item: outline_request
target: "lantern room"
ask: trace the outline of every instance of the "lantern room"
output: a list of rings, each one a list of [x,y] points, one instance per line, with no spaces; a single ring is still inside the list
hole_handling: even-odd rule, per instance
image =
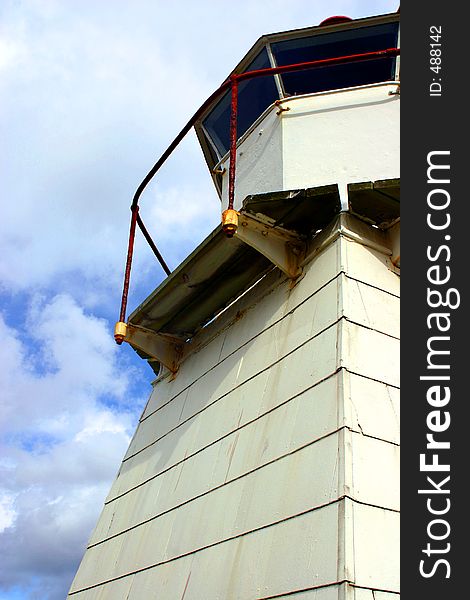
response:
[[[392,101],[399,92],[399,13],[355,20],[344,17],[330,17],[317,26],[263,36],[254,45],[230,75],[239,78],[237,97],[235,209],[239,209],[248,194],[312,187],[337,183],[343,197],[346,183],[399,177],[398,143],[399,129],[398,105]],[[224,95],[215,99],[194,126],[207,163],[224,208],[229,202],[231,92],[228,88]]]

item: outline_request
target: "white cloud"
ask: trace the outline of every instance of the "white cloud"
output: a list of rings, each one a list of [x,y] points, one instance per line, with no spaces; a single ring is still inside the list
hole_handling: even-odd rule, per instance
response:
[[[221,214],[221,205],[217,196],[208,187],[193,181],[191,184],[185,182],[179,185],[166,188],[163,192],[155,190],[156,199],[149,198],[151,208],[146,211],[145,222],[150,230],[156,232],[161,247],[166,248],[173,260],[172,268],[176,267],[216,226],[220,222]]]
[[[0,493],[0,534],[6,529],[12,526],[14,523],[17,513],[14,508],[14,496],[10,494],[5,493]]]
[[[0,348],[0,359],[9,367],[0,371],[0,384],[11,401],[3,403],[3,415],[12,431],[14,427],[25,427],[24,415],[28,414],[30,418],[27,428],[32,431],[42,430],[43,424],[48,431],[60,436],[63,429],[66,434],[79,405],[82,411],[91,406],[105,394],[112,396],[118,401],[123,398],[128,382],[127,376],[116,369],[115,361],[118,349],[113,340],[106,322],[84,312],[70,296],[58,295],[48,302],[36,298],[27,316],[27,328],[25,332],[29,340],[28,346],[21,343],[16,332],[7,327],[4,321],[0,321],[0,330],[3,342]]]
[[[93,419],[89,419],[85,422],[82,430],[75,435],[74,442],[83,442],[88,439],[93,438],[101,434],[109,433],[114,434],[126,434],[126,429],[123,423],[117,420],[114,415],[108,412],[97,415],[93,415]]]
[[[22,341],[25,331],[17,332],[0,319],[0,363],[5,367],[0,372],[0,385],[7,400],[2,403],[0,485],[0,541],[3,555],[0,561],[0,586],[4,587],[39,578],[42,586],[51,587],[50,598],[63,598],[110,485],[130,439],[137,415],[143,404],[143,397],[128,398],[131,370],[120,365],[118,351],[105,321],[88,314],[69,296],[59,295],[48,301],[37,297],[28,312],[29,344]],[[125,410],[131,399],[134,404],[133,411]],[[108,406],[113,402],[123,408],[117,410]]]
[[[14,68],[24,57],[26,53],[24,45],[21,43],[10,40],[0,39],[0,71],[5,71]]]
[[[0,223],[0,250],[3,257],[0,274],[4,287],[19,290],[46,285],[70,272],[79,275],[64,282],[74,295],[82,293],[76,279],[85,277],[101,287],[101,300],[119,288],[125,255],[130,204],[136,187],[156,158],[194,109],[194,97],[202,99],[210,89],[184,57],[177,55],[178,78],[171,64],[164,60],[158,38],[146,25],[139,35],[115,16],[114,6],[104,28],[97,8],[94,21],[84,8],[72,17],[64,8],[51,10],[45,13],[38,10],[31,16],[4,33],[2,44],[9,49],[7,60],[11,67],[5,70],[1,86],[5,91],[0,118],[12,141],[4,158],[4,197],[9,199],[4,206],[4,217]],[[193,149],[176,158],[172,168],[180,168],[179,159],[195,158]],[[200,175],[209,178],[200,159]],[[139,254],[135,261],[150,262]]]

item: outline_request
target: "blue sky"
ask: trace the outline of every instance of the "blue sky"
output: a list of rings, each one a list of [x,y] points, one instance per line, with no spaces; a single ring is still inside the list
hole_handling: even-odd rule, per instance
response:
[[[0,187],[2,214],[0,221],[0,390],[0,600],[26,599],[63,600],[150,390],[151,370],[126,345],[116,347],[112,335],[119,308],[131,199],[142,178],[198,106],[220,83],[261,34],[312,25],[335,13],[357,17],[396,11],[396,1],[294,0],[219,2],[181,0],[176,4],[160,0],[4,0],[0,5]],[[141,199],[141,214],[172,269],[212,230],[219,220],[219,202],[192,133]],[[134,309],[162,280],[163,273],[143,241],[138,237],[128,308]]]

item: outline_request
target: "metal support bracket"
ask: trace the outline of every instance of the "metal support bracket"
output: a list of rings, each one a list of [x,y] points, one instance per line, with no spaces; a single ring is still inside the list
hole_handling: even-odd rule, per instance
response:
[[[212,169],[212,173],[216,175],[218,174],[223,175],[226,173],[226,168],[224,167],[215,167]]]
[[[115,338],[117,333],[121,340],[130,344],[134,349],[142,352],[149,356],[148,360],[157,361],[166,367],[171,373],[176,373],[183,357],[185,345],[182,339],[166,334],[158,333],[149,329],[127,323],[127,324],[121,322],[116,325]]]
[[[306,245],[296,233],[277,227],[273,227],[272,223],[267,223],[251,214],[240,212],[239,225],[235,236],[261,253],[284,272],[288,277],[294,279],[300,276],[302,272],[301,263],[305,255],[306,249]]]
[[[277,100],[273,103],[277,106],[278,110],[276,111],[276,115],[278,116],[282,114],[284,112],[286,112],[290,110],[290,107],[288,106],[286,107],[282,106],[282,100]]]

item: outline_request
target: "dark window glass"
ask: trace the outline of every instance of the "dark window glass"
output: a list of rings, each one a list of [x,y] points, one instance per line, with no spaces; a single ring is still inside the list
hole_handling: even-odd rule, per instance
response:
[[[397,46],[398,32],[398,23],[385,24],[346,30],[325,34],[273,43],[271,46],[277,65],[281,66],[320,59],[331,58],[380,50]],[[327,90],[338,89],[389,80],[394,78],[395,58],[386,58],[356,63],[319,68],[293,73],[287,73],[282,75],[285,92],[289,95],[297,95]]]
[[[279,96],[273,76],[266,76],[247,81],[241,82],[238,88],[238,109],[237,138],[244,134],[247,130],[269,105],[273,103]],[[216,146],[221,157],[229,150],[229,131],[231,94],[229,90],[209,114],[203,122],[204,127]],[[266,49],[264,48],[244,71],[248,71],[271,67]]]

